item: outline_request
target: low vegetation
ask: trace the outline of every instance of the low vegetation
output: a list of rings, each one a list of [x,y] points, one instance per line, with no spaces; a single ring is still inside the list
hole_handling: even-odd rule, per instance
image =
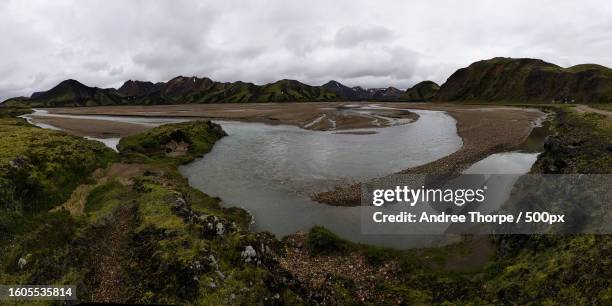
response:
[[[54,205],[66,200],[74,188],[86,180],[89,174],[98,168],[103,167],[113,160],[112,151],[100,143],[88,141],[81,138],[54,131],[42,129],[29,124],[23,119],[12,116],[26,112],[25,110],[3,110],[4,117],[0,117],[0,166],[0,208],[11,211],[22,212],[37,212],[49,209]]]
[[[314,226],[310,231],[308,237],[308,244],[309,248],[312,253],[333,253],[347,251],[349,248],[350,243],[346,240],[342,239],[330,231],[324,228],[319,226]]]
[[[612,122],[604,115],[593,113],[579,113],[574,111],[569,107],[553,107],[555,119],[552,128],[556,135],[548,137],[545,143],[546,150],[538,159],[532,171],[538,173],[561,174],[583,173],[590,174],[607,174],[612,173],[612,141],[610,135],[612,135]]]

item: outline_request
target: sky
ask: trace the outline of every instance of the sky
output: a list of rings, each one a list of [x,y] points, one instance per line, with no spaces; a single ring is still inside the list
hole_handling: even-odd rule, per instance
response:
[[[350,86],[407,88],[422,80],[432,80],[441,84],[455,71],[476,61],[498,56],[539,58],[566,67],[582,63],[596,63],[612,67],[612,1],[569,1],[549,0],[479,1],[295,0],[204,1],[200,0],[103,0],[0,0],[0,101],[13,96],[28,96],[35,91],[47,90],[66,78],[76,79],[89,86],[118,87],[126,80],[166,81],[178,75],[208,77],[218,81],[244,81],[263,84],[281,79],[296,79],[311,85],[319,85],[333,79]]]

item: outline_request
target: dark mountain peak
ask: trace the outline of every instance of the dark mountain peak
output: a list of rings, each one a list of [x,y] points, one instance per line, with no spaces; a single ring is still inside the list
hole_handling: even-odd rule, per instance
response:
[[[303,83],[296,80],[290,79],[284,79],[265,85],[265,87],[279,87],[282,89],[298,89],[309,88],[312,86]]]
[[[74,79],[68,79],[61,82],[49,90],[40,92],[33,93],[27,104],[37,106],[44,106],[48,107],[59,106],[77,106],[100,105],[106,105],[119,104],[121,100],[116,90],[112,89],[103,89],[96,87],[90,87],[85,85]]]
[[[394,87],[389,87],[385,88],[374,88],[368,89],[368,91],[374,99],[385,99],[394,100],[399,98],[404,92]]]
[[[282,79],[273,83],[274,84],[278,84],[295,85],[307,85],[299,81],[292,79]]]
[[[68,79],[61,82],[53,88],[92,88],[85,85],[74,79]]]
[[[497,57],[495,57],[490,59],[478,61],[469,66],[492,66],[490,65],[507,66],[509,65],[516,66],[545,67],[549,67],[562,68],[558,66],[540,59],[526,58]]]
[[[178,84],[195,84],[200,85],[204,83],[213,83],[214,81],[208,77],[204,77],[200,78],[196,76],[192,76],[188,77],[184,76],[178,76],[171,79],[167,82],[165,84],[169,86],[172,86]]]
[[[384,90],[387,92],[401,92],[401,90],[395,87],[391,86],[387,88]]]
[[[440,86],[436,83],[432,81],[428,80],[424,80],[426,81],[422,81],[416,84],[412,87],[406,90],[407,91],[411,90],[409,89],[420,88],[424,88],[428,87],[433,88],[439,88]]]
[[[97,88],[90,87],[83,84],[76,80],[72,79],[68,79],[59,83],[59,84],[47,91],[39,92],[34,95],[35,99],[51,99],[63,96],[86,97],[91,96]]]
[[[351,88],[342,84],[342,83],[338,82],[334,80],[330,80],[330,81],[323,85],[322,86],[323,88],[335,93],[339,96],[346,99],[353,100],[359,99],[360,94],[359,93],[360,91],[355,88]],[[363,91],[362,89],[359,90]]]
[[[195,76],[189,77],[182,76],[178,76],[168,81],[165,85],[163,89],[164,93],[171,98],[176,99],[186,95],[204,91],[208,90],[213,87],[217,83],[209,78],[205,77],[199,78]]]
[[[339,82],[334,80],[331,80],[329,81],[323,85],[322,86],[322,87],[327,88],[339,88],[348,87],[344,85]]]
[[[127,80],[118,90],[119,93],[124,96],[143,96],[159,90],[160,90],[161,86],[164,83],[159,83],[155,84],[149,81]]]

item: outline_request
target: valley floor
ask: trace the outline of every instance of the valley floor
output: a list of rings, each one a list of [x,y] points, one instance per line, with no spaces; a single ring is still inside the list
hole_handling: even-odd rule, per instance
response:
[[[52,108],[44,110],[52,114],[112,116],[133,116],[155,118],[197,118],[267,123],[292,125],[311,130],[345,130],[383,127],[416,120],[419,116],[408,111],[398,109],[378,108],[374,107],[372,103],[357,102],[353,103],[329,102],[313,103],[260,103],[238,104],[194,104],[172,105],[138,106],[112,106],[65,108]],[[40,123],[58,124],[60,128],[79,133],[85,132],[79,121],[50,119],[46,117],[37,117]],[[93,126],[86,129],[91,133],[100,133],[107,128],[100,122],[91,122]],[[134,133],[134,127],[125,126],[123,132],[119,131],[115,132],[120,136]],[[95,126],[99,126],[99,131],[91,131]],[[408,108],[411,104],[403,104],[403,108]],[[366,107],[366,109],[356,109],[360,107]],[[372,104],[372,108],[367,107]]]

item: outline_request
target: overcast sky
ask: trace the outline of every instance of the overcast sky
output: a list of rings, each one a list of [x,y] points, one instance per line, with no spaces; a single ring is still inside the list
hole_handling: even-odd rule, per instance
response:
[[[564,66],[590,62],[612,66],[612,1],[391,1],[327,0],[229,1],[75,0],[0,0],[0,100],[50,88],[62,80],[73,77],[90,86],[117,87],[129,79],[164,81],[178,75],[207,76],[220,81],[242,80],[260,84],[284,78],[296,79],[312,85],[320,85],[331,79],[353,86],[378,87],[394,86],[404,89],[419,81],[428,79],[443,83],[452,72],[477,60],[500,56],[540,58]]]

